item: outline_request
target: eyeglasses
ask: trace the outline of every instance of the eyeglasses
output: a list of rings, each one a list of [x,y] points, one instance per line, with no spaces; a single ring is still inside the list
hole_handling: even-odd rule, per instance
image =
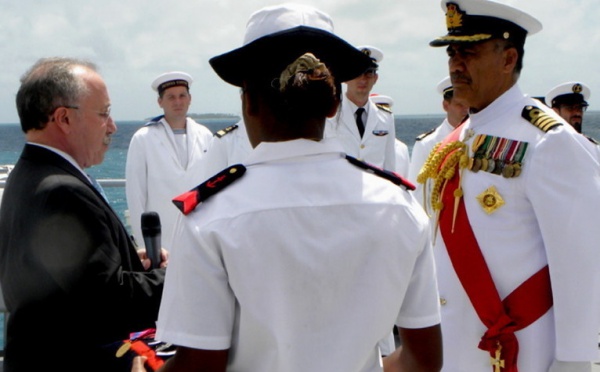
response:
[[[106,111],[100,112],[96,111],[97,114],[105,121],[106,121],[110,118],[111,114],[111,108],[109,107]],[[70,109],[80,109],[80,107],[78,106],[72,106],[65,105],[59,107],[64,107]]]
[[[560,107],[560,109],[565,109],[568,111],[580,111],[584,112],[587,110],[588,106],[588,104],[562,104],[558,107]]]

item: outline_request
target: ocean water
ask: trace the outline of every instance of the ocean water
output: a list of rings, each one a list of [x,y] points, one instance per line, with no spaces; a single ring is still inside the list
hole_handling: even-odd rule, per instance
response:
[[[107,178],[125,179],[125,164],[130,140],[135,131],[144,125],[146,121],[117,121],[117,132],[114,136],[109,150],[105,156],[104,162],[87,170],[89,174],[98,179]],[[421,116],[398,116],[395,121],[397,137],[411,148],[417,135],[435,127],[443,120],[443,115],[423,115]],[[24,143],[24,136],[18,124],[0,124],[0,164],[15,164],[22,150]],[[116,187],[106,187],[105,191],[110,203],[125,223],[125,212],[127,208],[124,188]],[[197,120],[214,132],[238,121],[234,117],[225,119]]]
[[[125,179],[125,164],[130,140],[135,131],[145,124],[144,120],[139,121],[117,121],[118,132],[113,136],[112,143],[103,163],[87,170],[89,174],[98,179],[106,178]],[[441,123],[444,117],[443,115],[397,115],[395,119],[396,137],[405,143],[411,151],[417,135],[434,128]],[[0,164],[15,164],[22,150],[24,143],[24,136],[18,124],[0,124]],[[127,208],[124,188],[118,187],[105,187],[109,201],[125,223],[125,212]],[[584,127],[584,133],[600,141],[600,111],[592,111],[585,114]],[[235,118],[198,120],[214,132],[236,122]]]

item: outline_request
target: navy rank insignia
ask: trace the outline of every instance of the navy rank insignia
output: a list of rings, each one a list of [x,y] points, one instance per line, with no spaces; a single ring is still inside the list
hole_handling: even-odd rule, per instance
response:
[[[518,177],[521,173],[523,159],[529,143],[493,136],[480,134],[475,137],[472,144],[473,157],[469,159],[467,168],[474,172],[483,171],[509,178]]]
[[[415,139],[415,141],[420,141],[422,140],[431,134],[437,129],[435,128],[434,128],[430,130],[417,136]]]
[[[584,135],[590,142],[596,145],[600,145],[600,144],[597,140],[592,137],[585,135]]]
[[[415,186],[410,182],[394,172],[388,171],[370,164],[348,155],[346,155],[346,159],[352,164],[356,166],[374,174],[378,176],[386,179],[390,181],[399,186],[403,187],[407,190],[415,190]]]
[[[177,208],[181,210],[184,215],[186,215],[193,211],[198,205],[209,198],[222,190],[241,177],[245,173],[246,169],[244,165],[238,164],[237,165],[233,165],[223,170],[191,190],[180,195],[173,199],[172,201]]]
[[[217,131],[214,135],[215,136],[218,138],[220,138],[233,131],[239,127],[237,126],[239,125],[235,124],[233,125],[232,125]]]
[[[528,105],[523,108],[522,113],[522,117],[541,130],[547,132],[552,129],[562,124],[554,118],[539,108],[535,106]]]
[[[394,114],[389,106],[390,105],[382,104],[381,104],[377,103],[376,105],[379,109],[391,114]]]

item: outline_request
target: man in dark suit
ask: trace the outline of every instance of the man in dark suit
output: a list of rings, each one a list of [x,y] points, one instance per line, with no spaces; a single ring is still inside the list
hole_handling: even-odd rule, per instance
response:
[[[6,372],[45,370],[127,371],[131,368],[130,359],[116,357],[115,352],[130,333],[154,327],[162,292],[167,253],[163,251],[161,269],[146,270],[147,264],[118,217],[83,170],[88,167],[101,163],[116,127],[110,115],[110,100],[105,83],[92,63],[64,58],[40,59],[22,78],[16,100],[21,124],[27,143],[7,182],[0,211],[0,281],[9,313],[4,366]]]

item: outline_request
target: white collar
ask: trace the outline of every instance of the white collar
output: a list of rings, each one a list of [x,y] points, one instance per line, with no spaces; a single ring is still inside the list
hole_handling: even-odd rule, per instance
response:
[[[314,155],[321,155],[328,154],[340,157],[345,156],[344,150],[337,140],[328,138],[320,141],[316,141],[305,139],[297,139],[288,141],[276,142],[261,142],[255,149],[251,151],[244,163],[249,166],[261,163],[296,159]]]

